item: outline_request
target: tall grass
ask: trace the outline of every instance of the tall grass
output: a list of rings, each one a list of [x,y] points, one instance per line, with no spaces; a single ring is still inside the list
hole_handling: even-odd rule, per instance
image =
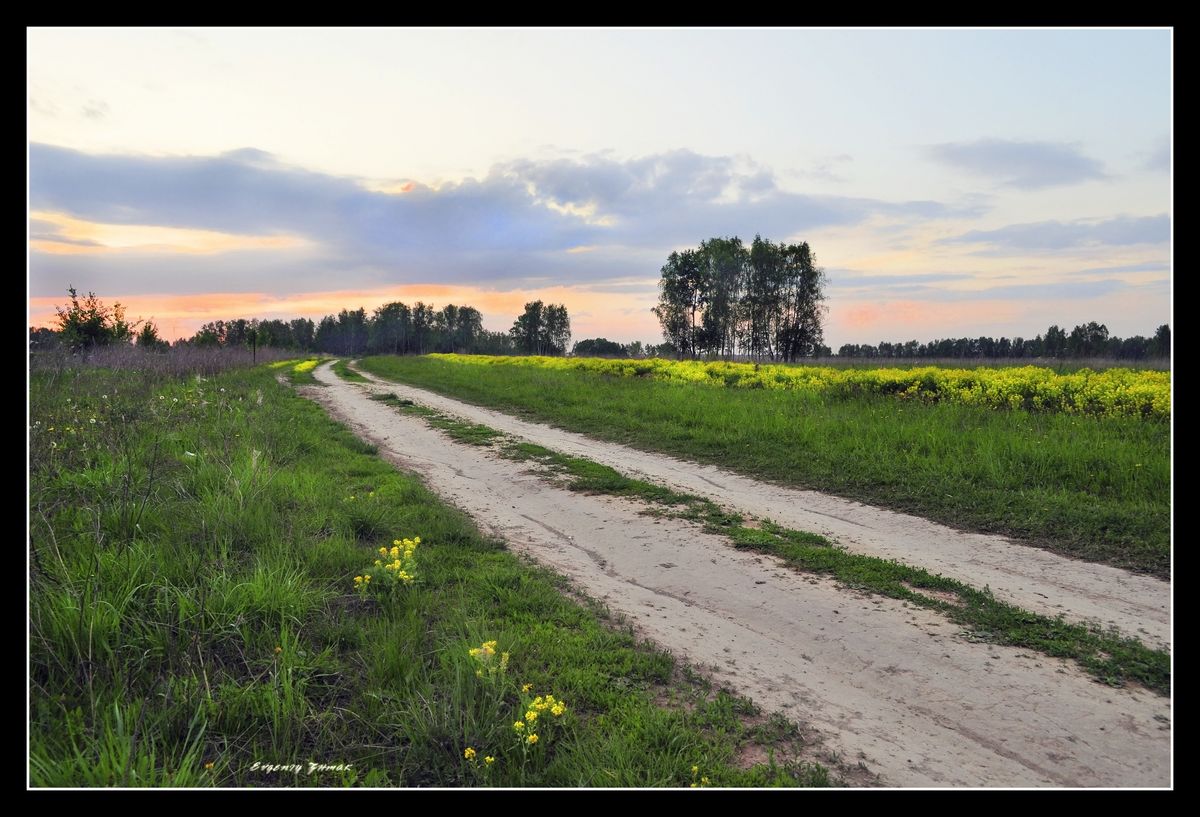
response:
[[[783,721],[767,732],[750,722],[751,703],[686,681],[672,659],[604,621],[603,611],[566,599],[559,578],[520,561],[409,477],[388,466],[366,445],[274,378],[278,370],[262,366],[180,378],[139,365],[136,369],[46,368],[30,375],[30,779],[34,786],[515,785],[691,785],[694,764],[716,785],[821,785],[830,779],[823,768],[796,760],[800,736]],[[418,582],[395,595],[355,594],[353,578],[370,570],[378,548],[414,534],[423,538],[417,557]],[[524,683],[569,703],[564,719],[536,746],[514,741],[514,712],[525,703]],[[512,658],[503,679],[480,678],[468,650],[492,639]],[[775,749],[779,761],[746,768],[736,760],[748,743]],[[309,773],[311,761],[330,767]]]
[[[363,359],[363,370],[472,402],[518,413],[601,438],[718,465],[783,484],[817,489],[921,515],[965,529],[1001,533],[1068,555],[1167,576],[1170,563],[1170,427],[1136,418],[1078,416],[1016,410],[1002,411],[951,403],[923,404],[870,395],[848,398],[795,391],[743,390],[521,366],[470,366],[444,359],[380,356]]]
[[[212,375],[235,368],[294,358],[304,355],[295,351],[270,347],[260,348],[255,352],[245,347],[202,347],[180,346],[162,350],[150,350],[126,344],[100,347],[73,354],[64,350],[35,351],[30,353],[30,368],[34,371],[59,371],[86,366],[115,369],[148,371],[163,375],[182,375],[191,374]]]

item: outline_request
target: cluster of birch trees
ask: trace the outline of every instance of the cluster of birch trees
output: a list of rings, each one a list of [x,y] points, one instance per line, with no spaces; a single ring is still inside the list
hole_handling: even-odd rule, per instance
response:
[[[829,352],[823,345],[824,287],[825,276],[808,244],[777,244],[757,236],[748,247],[738,238],[711,238],[696,248],[671,253],[661,271],[659,305],[653,309],[661,324],[664,337],[680,357],[747,357],[785,362]]]

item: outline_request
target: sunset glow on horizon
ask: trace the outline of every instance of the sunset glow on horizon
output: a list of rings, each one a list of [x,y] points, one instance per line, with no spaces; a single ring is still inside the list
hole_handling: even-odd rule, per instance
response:
[[[718,30],[29,29],[29,323],[51,327],[69,286],[124,305],[130,318],[153,319],[171,341],[215,319],[320,317],[395,301],[476,306],[491,330],[506,330],[529,299],[567,304],[575,337],[659,343],[656,283],[667,254],[716,235],[809,242],[827,273],[827,345],[985,335],[1034,336],[1049,325],[1101,321],[1117,335],[1148,334],[1171,319],[1171,32],[1167,30]]]

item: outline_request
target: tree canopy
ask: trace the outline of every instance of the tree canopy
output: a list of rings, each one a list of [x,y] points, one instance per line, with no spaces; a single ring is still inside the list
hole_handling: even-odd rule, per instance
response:
[[[661,270],[659,303],[653,310],[660,322],[665,340],[683,357],[747,355],[756,358],[790,361],[823,353],[824,274],[808,244],[776,244],[757,235],[749,248],[737,237],[704,240],[698,248],[671,253]]]
[[[91,292],[81,299],[74,287],[69,287],[70,303],[65,307],[55,307],[61,340],[72,351],[86,350],[94,347],[120,343],[128,343],[133,337],[135,328],[140,321],[131,324],[126,321],[124,307],[118,302],[109,307],[102,302]]]
[[[534,355],[561,355],[566,354],[571,335],[569,316],[565,305],[545,304],[540,300],[525,303],[523,313],[516,319],[509,333],[517,347],[518,352]]]

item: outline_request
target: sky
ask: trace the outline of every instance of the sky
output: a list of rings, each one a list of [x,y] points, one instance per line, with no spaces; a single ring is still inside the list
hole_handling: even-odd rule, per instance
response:
[[[112,29],[28,28],[29,325],[50,325],[70,286],[126,305],[129,317],[153,319],[167,339],[191,335],[201,323],[214,319],[312,317],[392,301],[473,304],[490,330],[506,330],[529,299],[567,304],[574,336],[658,342],[657,280],[668,254],[720,235],[808,243],[827,274],[827,345],[985,335],[1034,336],[1050,325],[1100,321],[1115,335],[1148,334],[1171,318],[1172,31],[1163,29],[1006,30],[668,29]]]

